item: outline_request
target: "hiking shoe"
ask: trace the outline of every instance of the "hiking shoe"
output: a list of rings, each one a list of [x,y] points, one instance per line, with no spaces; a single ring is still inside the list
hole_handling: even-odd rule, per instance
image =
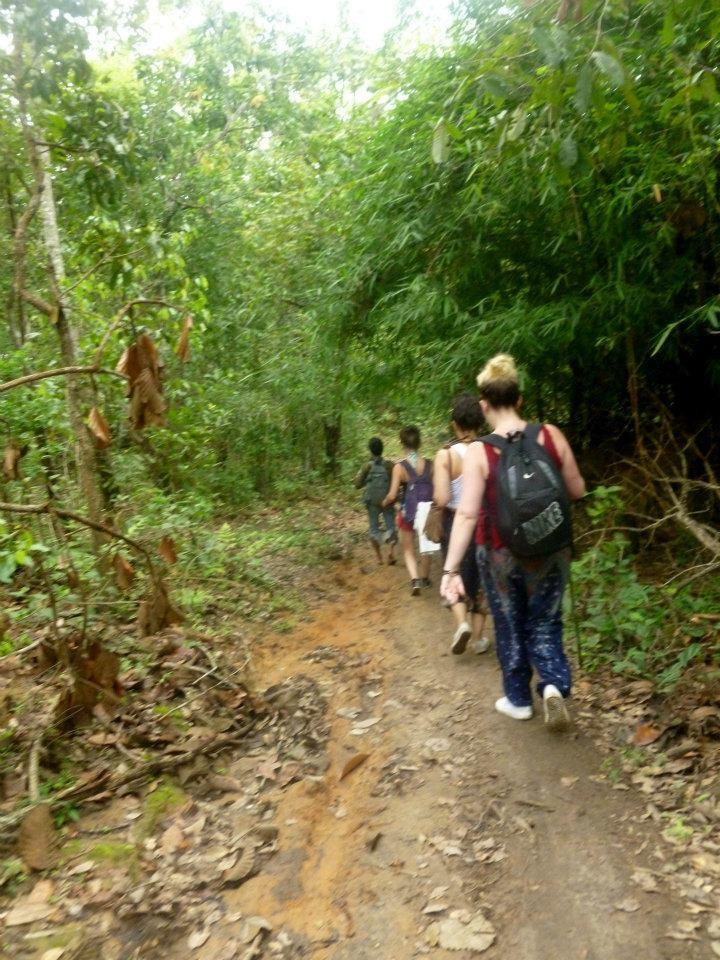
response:
[[[412,579],[411,582],[411,596],[419,596],[421,592],[422,582],[420,579]]]
[[[469,623],[465,622],[458,626],[453,636],[451,647],[451,652],[458,655],[464,653],[467,647],[472,632]]]
[[[502,697],[496,701],[495,708],[498,712],[511,718],[517,720],[528,720],[532,718],[533,714],[533,709],[531,705],[523,706],[517,706],[511,703],[507,697]]]
[[[490,646],[490,640],[484,636],[470,642],[470,648],[471,652],[479,655],[487,652]]]
[[[432,586],[432,581],[428,578],[426,577],[421,579],[421,586],[426,588]]]
[[[564,699],[558,689],[553,684],[548,684],[544,687],[543,694],[543,701],[544,721],[547,728],[552,731],[559,732],[567,729],[570,725],[570,717]]]

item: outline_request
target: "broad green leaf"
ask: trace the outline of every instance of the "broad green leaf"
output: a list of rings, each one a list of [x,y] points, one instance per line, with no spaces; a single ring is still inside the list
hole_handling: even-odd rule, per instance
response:
[[[590,63],[586,62],[582,66],[578,75],[574,100],[575,105],[578,111],[582,114],[586,112],[590,104],[592,94],[593,78],[593,71]]]
[[[521,137],[526,127],[527,121],[527,115],[521,107],[517,107],[511,116],[512,118],[506,134],[506,139],[510,141],[515,141]]]
[[[578,147],[573,137],[569,134],[560,143],[558,156],[561,163],[565,168],[570,169],[576,165],[578,158]]]
[[[665,46],[669,46],[674,42],[675,18],[674,10],[670,8],[665,15],[661,33],[661,41]]]
[[[555,67],[559,66],[562,61],[563,57],[562,51],[559,49],[550,33],[546,29],[538,27],[533,32],[533,37],[540,52],[548,65],[548,66]]]
[[[590,55],[596,66],[615,86],[619,87],[625,84],[626,80],[625,72],[620,62],[609,54],[603,51],[595,51]]]
[[[482,78],[479,85],[481,93],[487,93],[492,97],[499,100],[503,100],[508,96],[510,89],[504,79],[491,75],[489,75]]]

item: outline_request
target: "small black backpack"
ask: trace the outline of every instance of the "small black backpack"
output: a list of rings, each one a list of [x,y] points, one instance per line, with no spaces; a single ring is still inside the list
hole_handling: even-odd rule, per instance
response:
[[[563,478],[552,456],[538,441],[542,424],[527,424],[524,431],[517,431],[506,438],[493,434],[481,438],[483,442],[500,450],[496,476],[497,500],[497,528],[504,545],[514,554],[522,558],[532,558],[546,556],[572,544],[572,530],[570,500]]]

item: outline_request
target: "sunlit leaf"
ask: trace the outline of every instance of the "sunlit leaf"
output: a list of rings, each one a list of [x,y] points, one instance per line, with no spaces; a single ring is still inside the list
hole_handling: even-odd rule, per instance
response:
[[[437,164],[443,163],[448,159],[450,152],[450,134],[445,121],[441,119],[436,125],[433,134],[431,150],[431,154],[433,161]]]
[[[620,62],[609,54],[603,51],[595,51],[590,55],[597,68],[612,82],[614,86],[620,87],[624,85],[626,78],[625,72]]]

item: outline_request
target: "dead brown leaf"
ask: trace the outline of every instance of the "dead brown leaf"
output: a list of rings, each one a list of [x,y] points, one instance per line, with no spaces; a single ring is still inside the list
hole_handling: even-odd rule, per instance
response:
[[[176,563],[178,558],[175,544],[172,538],[168,536],[164,536],[161,540],[158,547],[158,552],[165,562],[171,565]]]
[[[135,576],[135,572],[134,568],[122,554],[118,553],[115,555],[113,563],[115,571],[116,582],[120,590],[127,592],[130,588]]]
[[[352,772],[365,762],[369,758],[370,754],[366,753],[356,753],[347,760],[342,769],[339,779],[341,781],[347,777]]]
[[[157,581],[152,588],[152,593],[147,596],[140,605],[137,618],[138,628],[141,636],[152,636],[164,628],[182,623],[184,616],[170,603],[167,588],[162,581]]]
[[[189,314],[183,318],[183,322],[180,335],[175,352],[182,362],[189,362],[189,332],[193,325],[193,319]]]
[[[100,448],[106,448],[110,446],[112,439],[109,426],[101,411],[96,407],[92,407],[89,414],[88,421],[88,427],[93,434]]]
[[[166,405],[162,395],[161,371],[158,352],[151,338],[146,334],[142,334],[123,354],[116,368],[117,372],[127,377],[129,384],[130,409],[129,418],[133,427],[138,430],[151,425],[164,425]]]
[[[20,827],[18,841],[18,852],[26,867],[31,870],[43,870],[48,869],[56,863],[56,834],[49,803],[41,803],[33,807],[24,818]]]
[[[635,746],[647,746],[657,741],[664,733],[664,729],[648,724],[640,724],[635,731],[630,742]]]
[[[9,440],[5,448],[3,463],[3,472],[7,479],[12,480],[19,479],[19,462],[23,454],[22,449],[17,441]]]

